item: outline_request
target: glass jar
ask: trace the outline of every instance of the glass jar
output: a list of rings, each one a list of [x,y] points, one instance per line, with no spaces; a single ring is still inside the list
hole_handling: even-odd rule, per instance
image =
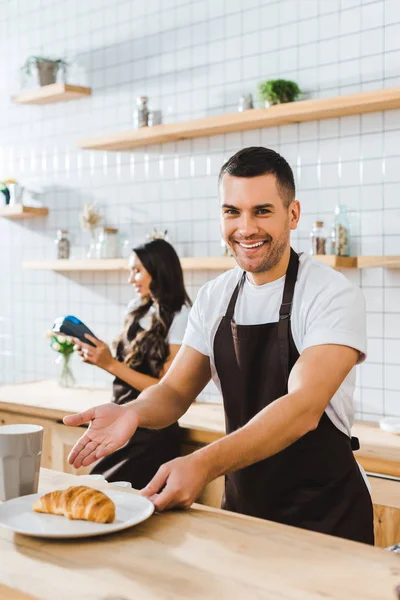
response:
[[[107,227],[103,227],[100,232],[96,248],[96,258],[103,258],[107,259],[112,258],[120,258],[120,245],[119,240],[118,229],[114,228]]]
[[[70,243],[68,235],[68,230],[64,229],[58,229],[57,232],[57,237],[55,241],[57,248],[57,259],[69,259],[70,255]]]
[[[162,124],[162,114],[161,110],[151,110],[148,115],[148,126],[153,126],[157,125]]]
[[[311,255],[326,255],[326,246],[327,236],[324,229],[324,221],[316,221],[310,234],[311,245],[310,252]]]
[[[253,102],[253,98],[251,93],[244,95],[240,97],[238,107],[238,112],[242,112],[246,110],[253,109],[254,107]]]
[[[148,126],[149,111],[147,103],[149,98],[145,96],[139,96],[136,100],[137,108],[134,113],[134,126],[136,129]]]
[[[335,212],[332,228],[331,241],[331,254],[339,256],[350,256],[350,228],[346,205],[337,205]]]

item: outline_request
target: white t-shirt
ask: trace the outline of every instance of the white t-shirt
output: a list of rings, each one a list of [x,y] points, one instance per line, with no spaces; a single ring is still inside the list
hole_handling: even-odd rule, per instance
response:
[[[360,352],[359,363],[365,359],[367,342],[366,335],[366,312],[365,301],[361,290],[352,284],[340,273],[302,253],[299,260],[299,270],[294,294],[291,319],[291,327],[294,342],[300,354],[308,347],[324,344],[335,344],[353,347]],[[204,285],[199,292],[190,314],[187,328],[183,343],[210,357],[212,377],[217,387],[221,392],[221,387],[215,367],[213,347],[214,338],[221,319],[225,314],[233,291],[243,271],[237,266]],[[234,317],[237,325],[247,325],[278,322],[285,280],[285,276],[275,281],[259,286],[254,285],[247,279],[237,300]],[[353,396],[355,385],[355,367],[346,378],[326,408],[326,413],[336,427],[344,433],[350,436],[354,418]]]
[[[168,333],[167,339],[169,344],[181,345],[184,337],[190,311],[190,307],[184,304],[180,312],[176,313]],[[151,306],[149,310],[139,322],[140,326],[144,329],[148,329],[151,324],[151,318],[155,311],[155,307]],[[134,298],[128,305],[127,312],[131,312],[135,308],[140,305],[142,299]]]

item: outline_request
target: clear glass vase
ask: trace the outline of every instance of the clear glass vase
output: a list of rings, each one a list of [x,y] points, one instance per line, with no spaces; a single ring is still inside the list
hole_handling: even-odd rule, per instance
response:
[[[93,228],[89,231],[90,235],[90,242],[87,250],[86,257],[90,259],[95,259],[96,257],[96,244],[97,246],[96,232]]]
[[[61,371],[58,382],[60,387],[70,388],[74,386],[76,382],[70,365],[70,361],[72,354],[61,354],[56,361],[57,363],[61,363],[62,365]]]

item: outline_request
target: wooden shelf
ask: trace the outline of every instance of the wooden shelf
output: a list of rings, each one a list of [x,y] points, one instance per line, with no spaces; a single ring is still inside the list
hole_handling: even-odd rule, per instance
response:
[[[128,259],[70,259],[72,260],[32,261],[27,261],[23,263],[23,268],[33,270],[50,270],[59,272],[82,271],[129,271]],[[183,270],[226,270],[236,266],[234,259],[227,257],[208,257],[204,258],[182,258],[181,262]]]
[[[21,205],[22,204],[16,204],[12,205],[8,205],[0,207],[0,217],[17,220],[18,219],[22,219],[33,218],[42,216],[46,216],[49,212],[48,209],[43,207],[39,208]]]
[[[127,259],[72,259],[68,260],[61,260],[27,261],[23,263],[23,268],[33,270],[50,270],[59,272],[78,271],[125,271],[129,270]],[[400,256],[375,256],[345,257],[326,255],[319,255],[314,258],[336,269],[341,269],[354,268],[358,269],[369,268],[400,268]],[[234,259],[230,257],[203,257],[199,258],[195,257],[185,257],[181,258],[182,270],[199,270],[224,271],[235,267],[236,263]],[[38,210],[48,210],[46,209],[35,209]]]
[[[221,256],[222,257],[207,257],[199,258],[195,257],[191,258],[181,258],[181,263],[183,270],[209,270],[224,271],[233,268],[238,265],[233,258]]]
[[[255,109],[234,113],[214,116],[188,121],[142,128],[124,133],[103,135],[91,138],[85,138],[78,141],[78,146],[84,149],[122,151],[144,146],[214,135],[280,125],[333,118],[400,108],[400,87],[369,91],[339,97],[307,100],[273,106],[269,108]]]
[[[358,268],[384,268],[388,269],[393,268],[400,268],[400,256],[362,256],[358,258]]]
[[[59,272],[82,271],[128,271],[128,259],[56,259],[54,260],[32,261],[27,261],[23,263],[23,268],[33,270],[50,270]]]
[[[91,88],[66,84],[57,83],[40,87],[35,89],[23,91],[17,95],[12,97],[12,102],[19,104],[45,104],[68,101],[84,97],[90,96],[92,92]]]
[[[358,257],[346,257],[330,255],[315,255],[314,258],[332,267],[337,269],[346,268],[358,268]]]
[[[70,259],[72,260],[32,261],[27,261],[23,263],[23,268],[33,270],[50,270],[59,272],[84,271],[128,271],[128,259]],[[224,271],[235,267],[236,263],[234,259],[230,257],[207,257],[201,258],[194,257],[190,258],[182,258],[181,262],[183,270],[199,270]],[[316,256],[317,259],[334,268],[358,268],[357,264],[359,259],[355,257]],[[396,258],[400,267],[400,257],[384,257],[387,258]]]

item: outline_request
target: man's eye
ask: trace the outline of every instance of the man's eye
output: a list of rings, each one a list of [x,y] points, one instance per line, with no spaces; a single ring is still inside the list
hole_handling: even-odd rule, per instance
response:
[[[224,214],[234,215],[238,214],[238,211],[234,209],[226,209],[224,212]]]
[[[272,212],[268,209],[260,209],[256,212],[258,212],[258,214],[269,214]]]

